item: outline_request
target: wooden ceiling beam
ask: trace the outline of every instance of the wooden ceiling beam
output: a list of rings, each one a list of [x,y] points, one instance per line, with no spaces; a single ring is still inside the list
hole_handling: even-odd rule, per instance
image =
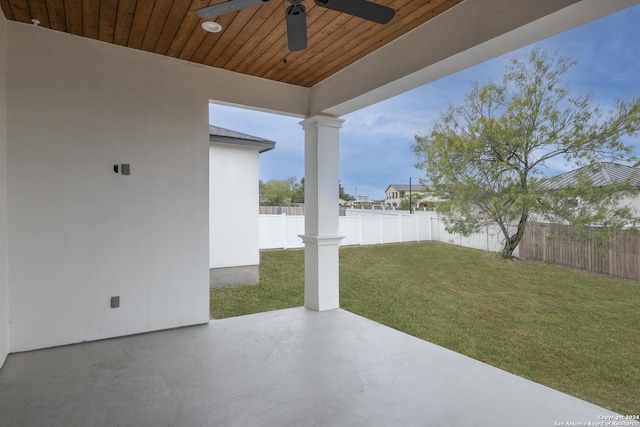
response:
[[[82,25],[83,30],[82,32],[82,36],[87,38],[96,39],[98,38],[99,24],[99,6],[100,8],[99,0],[82,0],[82,14],[83,12]]]
[[[14,19],[18,22],[27,23],[31,23],[32,15],[27,1],[23,0],[9,0],[10,9],[11,13],[10,14],[14,16]],[[9,13],[5,12],[5,17],[8,17]],[[48,14],[47,16],[47,22],[48,20]]]
[[[50,28],[54,30],[59,31],[66,32],[67,30],[66,17],[64,4],[63,0],[46,0],[47,9],[49,17]]]
[[[239,49],[231,55],[225,64],[219,63],[219,67],[231,70],[236,70],[240,64],[247,64],[246,58],[259,46],[265,46],[265,40],[270,34],[275,33],[280,34],[278,26],[282,25],[282,15],[286,11],[280,7],[272,8],[266,8],[264,4],[244,29],[243,33],[247,34],[247,40],[240,40],[238,42]],[[246,41],[251,38],[263,41],[260,43],[249,43]],[[254,31],[249,35],[247,33],[251,31]],[[263,10],[265,14],[260,14]]]
[[[66,20],[66,31],[70,33],[78,36],[82,36],[83,30],[83,17],[82,0],[65,0],[64,5]]]
[[[141,49],[154,6],[154,1],[137,1],[128,42],[128,47],[136,49]]]
[[[326,56],[321,66],[313,74],[309,73],[301,80],[283,80],[286,82],[303,86],[310,87],[339,70],[355,62],[352,58],[361,58],[374,51],[410,30],[415,28],[425,21],[425,15],[433,14],[434,9],[439,8],[439,14],[453,6],[453,1],[440,0],[427,3],[417,8],[403,7],[398,10],[396,26],[362,26],[363,31],[358,34],[352,33],[346,38],[347,42]],[[404,7],[414,2],[405,2]],[[429,43],[425,42],[423,47],[427,48]],[[364,43],[367,39],[370,43]],[[351,55],[345,54],[350,51]],[[463,0],[455,0],[459,2]]]
[[[231,38],[241,30],[242,26],[242,18],[239,17],[240,12],[235,12],[217,18],[216,20],[211,20],[219,23],[223,28],[222,33],[209,33],[201,28],[196,28],[193,35],[196,39],[201,38],[201,43],[195,47],[190,60],[193,62],[200,63],[211,66],[218,54],[221,54],[229,43],[231,43]],[[234,23],[238,16],[238,21],[235,25]],[[252,11],[247,12],[251,15]]]
[[[136,0],[120,0],[117,13],[113,41],[113,43],[123,46],[127,46],[128,44],[136,8]]]
[[[118,0],[100,0],[99,18],[98,39],[103,42],[112,43],[114,42],[114,38],[118,8]]]
[[[5,18],[9,20],[16,20],[16,19],[13,13],[10,2],[7,0],[0,0],[0,7],[4,13]]]
[[[148,24],[147,29],[144,35],[141,49],[145,51],[152,52],[154,51],[160,35],[163,29],[173,2],[173,0],[156,0]]]
[[[154,52],[165,56],[180,27],[180,25],[184,20],[191,4],[187,2],[174,1],[168,13],[168,16],[162,29],[155,47]]]
[[[166,53],[166,55],[176,58],[180,55],[193,33],[199,25],[200,19],[195,13],[195,10],[204,7],[208,5],[208,0],[195,0],[191,2],[189,9],[185,15],[183,21],[181,22],[177,32],[172,41]]]
[[[46,2],[44,2],[37,0],[33,0],[31,1],[27,1],[27,9],[29,16],[25,22],[31,22],[31,19],[38,19],[40,22],[40,26],[47,28],[51,28],[49,17],[48,10]]]

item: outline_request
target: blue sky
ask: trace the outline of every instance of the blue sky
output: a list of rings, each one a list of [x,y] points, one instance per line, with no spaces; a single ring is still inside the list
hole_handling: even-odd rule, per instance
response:
[[[499,80],[508,61],[515,56],[525,59],[532,48],[537,47],[550,50],[558,50],[561,55],[577,60],[577,65],[567,74],[570,90],[575,94],[592,94],[594,102],[608,112],[617,98],[628,100],[640,95],[640,5],[638,5],[564,33],[518,50],[366,108],[342,117],[345,121],[340,133],[340,179],[348,194],[366,194],[371,199],[382,199],[388,184],[407,184],[411,176],[416,183],[425,173],[414,168],[416,158],[411,148],[416,134],[426,135],[442,110],[449,105],[460,104],[472,81]],[[297,118],[216,105],[210,105],[210,124],[276,141],[276,149],[260,155],[260,179],[264,181],[304,176],[304,135]],[[567,168],[558,162],[549,170],[550,174],[562,172]]]

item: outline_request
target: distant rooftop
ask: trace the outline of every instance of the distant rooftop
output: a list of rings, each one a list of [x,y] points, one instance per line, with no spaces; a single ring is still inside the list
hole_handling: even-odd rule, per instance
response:
[[[223,128],[217,126],[209,125],[210,138],[210,142],[240,145],[242,146],[257,147],[260,153],[274,149],[276,142],[258,137]]]
[[[618,164],[610,162],[603,162],[595,165],[587,166],[555,176],[545,181],[542,185],[543,188],[549,190],[557,190],[563,188],[572,187],[578,184],[580,177],[591,179],[594,187],[604,187],[616,183],[621,183],[628,182],[640,187],[640,168]]]
[[[389,190],[392,186],[395,190],[400,191],[407,191],[407,193],[410,189],[410,185],[406,184],[391,184],[385,191]],[[424,185],[418,184],[412,184],[411,186],[411,190],[413,191],[424,192],[430,191],[432,190],[428,187]]]

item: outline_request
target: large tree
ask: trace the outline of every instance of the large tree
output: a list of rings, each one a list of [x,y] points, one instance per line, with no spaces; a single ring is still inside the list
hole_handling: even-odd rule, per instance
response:
[[[266,182],[260,181],[260,193],[263,198],[262,205],[271,206],[287,205],[292,203],[298,185],[296,177],[290,177],[284,180],[277,180],[273,179]]]
[[[340,181],[339,182],[339,199],[345,200],[346,201],[350,201],[355,200],[355,197],[347,193],[346,192]]]
[[[576,96],[571,94],[565,81],[567,72],[576,63],[560,55],[536,49],[531,51],[526,62],[515,58],[509,63],[501,83],[472,83],[471,89],[460,106],[448,106],[426,136],[417,136],[413,147],[418,159],[417,167],[426,170],[426,183],[434,187],[436,195],[448,200],[437,204],[449,231],[469,235],[488,223],[497,224],[504,240],[503,257],[510,257],[522,238],[527,222],[535,215],[546,216],[580,227],[599,225],[611,230],[635,223],[635,213],[629,209],[617,209],[617,202],[624,196],[638,190],[628,182],[620,182],[614,187],[596,189],[586,173],[573,185],[558,191],[551,191],[544,186],[545,176],[552,162],[570,167],[585,167],[584,172],[597,167],[600,161],[621,161],[626,163],[635,159],[633,147],[624,142],[625,137],[638,135],[640,128],[640,98],[616,102],[614,110],[604,115],[588,95]],[[582,210],[563,202],[569,199],[588,201]]]
[[[294,183],[292,186],[292,203],[304,204],[305,181],[305,177],[301,178],[299,183]]]
[[[298,181],[297,177],[290,177],[284,180],[277,180],[273,179],[266,182],[259,180],[259,190],[263,200],[261,204],[265,206],[274,206],[292,204],[304,204],[305,181],[304,177]],[[339,198],[346,200],[355,200],[352,196],[346,193],[340,182],[339,185]]]

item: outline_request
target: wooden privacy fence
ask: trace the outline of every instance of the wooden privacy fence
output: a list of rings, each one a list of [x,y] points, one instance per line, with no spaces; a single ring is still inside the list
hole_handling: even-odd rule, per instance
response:
[[[624,231],[617,235],[609,238],[608,244],[604,247],[598,246],[594,239],[576,241],[569,238],[572,230],[570,226],[551,224],[528,223],[523,238],[519,246],[521,258],[531,260],[594,272],[615,277],[636,280],[640,280],[640,235],[630,231]],[[598,233],[598,229],[594,227],[590,233]]]

